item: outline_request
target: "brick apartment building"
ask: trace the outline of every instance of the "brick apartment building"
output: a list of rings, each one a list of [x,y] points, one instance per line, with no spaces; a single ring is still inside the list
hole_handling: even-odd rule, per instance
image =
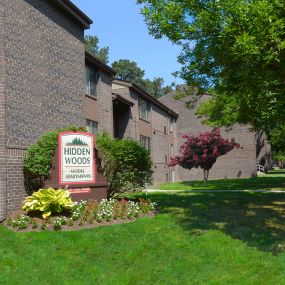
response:
[[[150,151],[153,160],[154,182],[160,182],[201,178],[199,173],[189,174],[178,168],[167,167],[169,157],[177,153],[180,142],[180,134],[187,130],[201,130],[201,125],[195,125],[195,120],[186,109],[178,106],[179,102],[167,97],[157,100],[136,85],[128,82],[113,80],[116,72],[84,50],[84,30],[89,28],[92,21],[73,4],[68,0],[0,0],[0,170],[0,221],[5,219],[7,212],[18,208],[26,194],[23,172],[23,157],[29,145],[35,142],[46,131],[70,125],[87,125],[88,131],[94,133],[105,130],[118,138],[129,138],[137,140]],[[244,146],[244,150],[235,151],[219,161],[211,177],[249,177],[255,174],[256,163],[254,143],[247,129],[239,129],[231,134]],[[247,138],[243,143],[241,138]]]
[[[24,185],[23,166],[23,159],[24,153],[28,146],[33,143],[45,132],[49,130],[70,125],[85,125],[85,116],[84,112],[85,104],[84,75],[85,63],[84,30],[88,28],[92,21],[70,2],[63,0],[0,0],[0,129],[1,133],[0,138],[0,221],[5,218],[7,211],[13,210],[20,205],[26,194]]]
[[[175,178],[174,169],[168,167],[169,158],[173,149],[177,147],[176,137],[176,121],[179,115],[166,106],[136,85],[129,82],[117,80],[111,80],[115,73],[111,68],[100,61],[90,54],[86,53],[85,109],[86,125],[89,131],[95,134],[98,132],[107,131],[115,137],[119,139],[126,138],[137,140],[150,152],[153,162],[153,171],[154,169],[153,181],[158,182],[162,182],[169,181],[171,176]]]
[[[175,180],[175,168],[168,168],[169,157],[174,155],[174,148],[177,148],[176,121],[179,115],[169,108],[134,84],[127,82],[117,80],[113,80],[113,94],[115,101],[119,98],[123,98],[133,103],[133,106],[127,110],[118,105],[114,105],[114,135],[119,138],[128,137],[139,141],[150,151],[153,163],[153,168],[154,172],[153,179],[154,182],[164,182],[172,180]],[[123,114],[121,110],[125,110]]]

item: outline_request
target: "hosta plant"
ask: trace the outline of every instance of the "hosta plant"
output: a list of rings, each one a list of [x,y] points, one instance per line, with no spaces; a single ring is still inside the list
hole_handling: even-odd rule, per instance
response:
[[[28,212],[34,211],[38,211],[42,212],[42,217],[45,219],[51,215],[56,213],[60,213],[66,210],[72,210],[74,204],[70,198],[70,194],[67,190],[61,189],[56,190],[52,188],[46,189],[41,189],[25,199],[23,209]]]
[[[29,215],[23,210],[9,214],[7,221],[3,223],[13,230],[22,231],[34,231],[53,230],[53,231],[77,229],[80,227],[95,227],[102,223],[120,223],[130,221],[147,216],[154,216],[156,204],[147,199],[141,199],[133,201],[124,199],[120,200],[114,199],[104,199],[100,201],[92,200],[76,202],[72,203],[70,199],[69,194],[66,190],[61,189],[57,190],[51,189],[42,189],[26,199],[24,208],[27,212],[32,211],[43,211],[43,218],[36,215]],[[61,213],[58,211],[64,211]]]

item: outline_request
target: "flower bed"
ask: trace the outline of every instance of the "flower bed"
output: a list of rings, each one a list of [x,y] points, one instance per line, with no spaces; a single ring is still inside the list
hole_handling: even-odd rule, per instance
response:
[[[142,217],[150,216],[154,216],[155,212],[155,206],[156,204],[146,199],[140,199],[137,201],[111,199],[107,200],[103,199],[99,204],[97,201],[82,201],[78,203],[75,202],[71,210],[57,215],[53,215],[45,219],[41,215],[39,212],[31,212],[27,213],[24,211],[13,213],[8,217],[4,224],[9,228],[16,231],[38,231],[47,230],[51,231],[70,230],[77,230],[83,228],[91,228],[105,225],[123,223],[133,221]]]

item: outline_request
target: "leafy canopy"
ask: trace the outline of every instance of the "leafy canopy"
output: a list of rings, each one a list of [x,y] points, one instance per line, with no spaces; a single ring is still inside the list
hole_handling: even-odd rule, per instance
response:
[[[281,125],[274,128],[270,133],[270,139],[272,148],[273,158],[278,161],[285,161],[285,125]],[[284,168],[284,164],[283,162],[283,166]]]
[[[86,35],[84,39],[86,52],[87,51],[93,55],[106,64],[109,62],[109,47],[105,47],[101,48],[99,46],[99,40],[97,36],[87,35]]]
[[[285,125],[283,125],[278,127],[277,127],[273,129],[270,136],[270,140],[273,148],[275,151],[280,151],[284,153],[285,155]]]
[[[201,94],[210,90],[214,92],[212,100],[204,104],[198,114],[208,117],[206,122],[213,125],[231,125],[235,123],[250,124],[256,128],[271,126],[277,122],[284,124],[285,118],[284,107],[285,79],[285,2],[281,0],[216,0],[212,1],[206,0],[137,0],[138,4],[143,4],[142,11],[151,34],[158,38],[165,36],[182,47],[182,52],[178,59],[183,67],[179,74],[190,86],[198,86]]]
[[[144,79],[145,71],[138,66],[136,62],[125,59],[121,59],[112,63],[112,68],[116,71],[117,75],[116,74],[117,79],[129,81],[136,84],[142,88],[147,92],[155,97],[159,97],[166,94],[172,90],[171,86],[164,86],[164,79],[160,77],[156,77],[152,80],[148,79]],[[87,35],[84,40],[85,42],[85,49],[90,53],[95,56],[106,64],[108,64],[109,60],[109,47],[105,47],[101,48],[99,46],[99,38],[96,36]]]
[[[138,66],[136,62],[128,60],[129,59],[121,59],[112,63],[112,67],[116,72],[117,73],[116,77],[121,80],[125,80],[140,85],[143,80],[144,74],[145,76],[145,71]]]
[[[59,129],[45,133],[36,143],[31,145],[28,149],[25,156],[24,161],[24,171],[28,174],[35,176],[46,177],[48,174],[51,167],[54,156],[58,143],[58,133],[66,131],[81,131],[85,132],[87,128],[83,127],[70,126],[65,128]]]
[[[219,129],[215,129],[210,132],[203,132],[197,136],[185,134],[182,136],[185,140],[180,149],[180,155],[175,157],[171,158],[169,166],[174,166],[179,165],[186,169],[199,168],[199,167],[204,170],[204,178],[207,182],[209,170],[212,168],[218,157],[226,154],[230,151],[235,148],[240,148],[240,145],[236,143],[234,139],[229,140],[221,137]]]
[[[172,91],[172,87],[173,86],[169,85],[164,86],[165,81],[164,80],[162,77],[156,77],[152,80],[148,79],[143,80],[141,87],[147,92],[153,96],[157,98],[158,98],[167,94]]]
[[[165,80],[161,77],[155,77],[153,80],[149,79],[144,79],[145,71],[139,67],[137,63],[133,61],[126,59],[121,59],[112,63],[112,67],[116,72],[116,78],[121,80],[125,80],[134,83],[143,89],[151,95],[158,98],[168,93],[173,90],[170,85],[164,86]]]

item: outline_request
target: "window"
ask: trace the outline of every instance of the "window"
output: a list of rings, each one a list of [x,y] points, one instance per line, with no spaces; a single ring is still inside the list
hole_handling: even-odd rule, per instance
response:
[[[165,164],[168,164],[168,157],[169,156],[165,155]]]
[[[171,156],[174,156],[174,146],[172,143],[170,147],[170,152]]]
[[[164,134],[167,134],[167,128],[168,127],[164,126]]]
[[[88,132],[92,134],[97,134],[98,132],[98,122],[90,120],[87,119],[86,122],[86,127]]]
[[[147,151],[148,149],[149,154],[151,151],[151,141],[150,137],[142,136],[141,134],[140,138],[140,142],[141,146],[143,146]]]
[[[173,117],[170,117],[170,132],[173,132],[174,128],[174,122]]]
[[[173,169],[171,172],[171,182],[176,182],[176,177],[175,172]]]
[[[169,182],[169,174],[167,172],[166,177],[166,182]]]
[[[139,101],[139,114],[140,118],[144,120],[149,121],[150,105],[150,104],[145,101],[141,99]]]
[[[99,77],[99,73],[97,69],[93,68],[90,66],[86,65],[85,68],[85,76],[86,94],[95,97],[97,96],[97,88],[96,88],[98,81]]]

